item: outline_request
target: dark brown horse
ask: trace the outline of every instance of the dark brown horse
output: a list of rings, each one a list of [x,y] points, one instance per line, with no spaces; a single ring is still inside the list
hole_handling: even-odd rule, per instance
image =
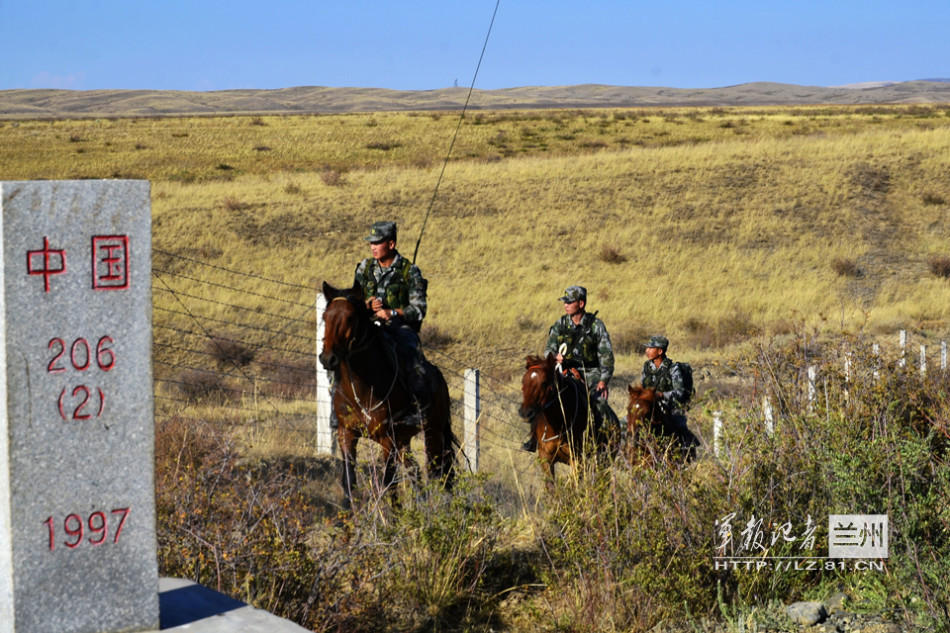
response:
[[[531,422],[533,433],[537,441],[538,458],[553,481],[555,462],[571,465],[581,453],[586,433],[592,422],[586,385],[583,381],[571,375],[564,375],[558,370],[553,353],[544,358],[532,355],[526,358],[526,371],[523,377],[522,390],[523,401],[518,413],[521,417]]]
[[[652,387],[628,385],[629,396],[627,412],[627,458],[632,463],[642,463],[649,458],[656,462],[668,455],[675,448],[675,455],[680,455],[688,461],[694,458],[699,443],[696,437],[685,425],[685,419],[679,419],[663,410],[659,405],[656,390]]]
[[[445,487],[451,487],[454,475],[455,447],[458,443],[451,429],[450,400],[447,384],[439,369],[427,362],[427,381],[431,390],[430,402],[420,423],[408,385],[408,378],[401,370],[393,343],[383,336],[382,328],[375,325],[359,288],[337,289],[324,282],[323,293],[327,301],[324,341],[319,360],[326,369],[335,373],[335,386],[332,405],[338,421],[338,439],[343,459],[342,487],[344,509],[350,509],[355,478],[356,448],[359,437],[367,437],[381,445],[384,464],[383,486],[386,490],[394,480],[397,461],[407,466],[412,457],[408,453],[411,438],[423,430],[428,474],[439,478]]]

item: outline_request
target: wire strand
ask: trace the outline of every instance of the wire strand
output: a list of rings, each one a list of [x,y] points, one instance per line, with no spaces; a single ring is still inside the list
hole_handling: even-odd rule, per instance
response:
[[[455,143],[469,103],[480,67],[484,56],[500,2],[500,0],[496,0],[496,3],[489,26],[467,96],[448,150],[445,158],[423,221],[413,254],[412,263],[415,264],[423,234],[437,195],[444,173]]]

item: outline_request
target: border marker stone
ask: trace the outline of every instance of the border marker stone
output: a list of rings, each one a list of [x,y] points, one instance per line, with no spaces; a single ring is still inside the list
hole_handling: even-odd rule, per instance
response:
[[[0,226],[3,263],[0,290],[0,503],[0,633],[123,631],[157,630],[159,621],[154,489],[154,436],[151,352],[151,219],[148,181],[79,181],[0,182]]]

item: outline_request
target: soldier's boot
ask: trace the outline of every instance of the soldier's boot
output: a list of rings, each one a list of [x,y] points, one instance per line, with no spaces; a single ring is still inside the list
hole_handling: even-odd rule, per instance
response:
[[[522,450],[529,452],[537,452],[537,438],[532,429],[532,431],[529,436],[527,440],[522,444]]]

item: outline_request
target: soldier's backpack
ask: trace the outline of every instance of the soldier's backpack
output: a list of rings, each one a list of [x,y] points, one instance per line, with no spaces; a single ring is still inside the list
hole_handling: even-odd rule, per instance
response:
[[[692,369],[689,363],[683,362],[675,362],[674,364],[678,367],[683,378],[685,395],[684,400],[681,404],[684,408],[688,407],[695,393]]]

